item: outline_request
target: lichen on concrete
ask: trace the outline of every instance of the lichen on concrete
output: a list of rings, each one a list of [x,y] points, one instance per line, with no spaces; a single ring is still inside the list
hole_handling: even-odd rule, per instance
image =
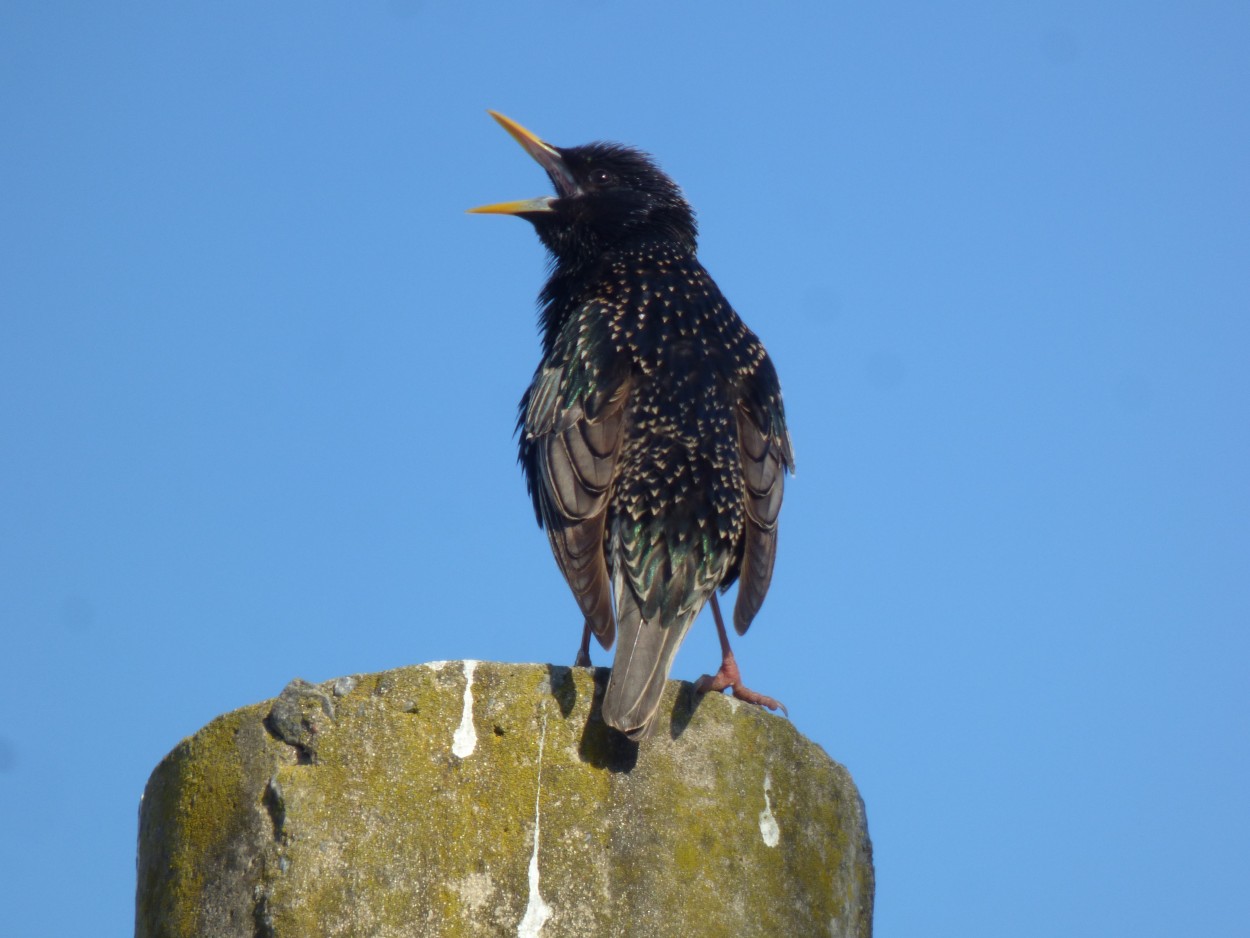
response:
[[[539,665],[447,662],[314,685],[295,681],[274,701],[226,714],[180,745],[155,769],[141,812],[137,936],[479,936],[516,935],[530,907],[526,936],[870,935],[874,877],[862,803],[847,772],[783,719],[720,696],[697,699],[688,684],[669,682],[657,733],[637,747],[607,728],[597,715],[607,671]],[[472,722],[474,744],[465,743],[465,716]],[[547,916],[535,912],[535,884]],[[761,825],[765,806],[775,831]]]

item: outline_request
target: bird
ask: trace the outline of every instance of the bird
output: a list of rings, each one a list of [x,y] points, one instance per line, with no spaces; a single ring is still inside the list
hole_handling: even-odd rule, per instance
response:
[[[497,111],[488,112],[547,173],[555,195],[474,207],[470,213],[511,215],[530,222],[549,255],[550,273],[538,299],[542,356],[518,409],[519,458],[537,519],[585,620],[575,664],[589,667],[591,634],[606,650],[617,644],[601,710],[603,721],[635,742],[650,734],[675,653],[702,607],[710,601],[721,647],[721,665],[694,684],[698,693],[730,690],[735,697],[771,709],[786,709],[776,700],[743,685],[715,595],[738,581],[734,629],[744,635],[762,605],[773,574],[785,474],[795,467],[776,368],[756,335],[745,325],[698,259],[696,215],[680,189],[649,154],[624,144],[605,142],[558,148]]]

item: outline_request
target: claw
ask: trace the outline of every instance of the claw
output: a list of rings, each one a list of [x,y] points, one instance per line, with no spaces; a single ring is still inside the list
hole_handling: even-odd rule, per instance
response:
[[[720,692],[728,687],[736,699],[772,710],[779,710],[788,717],[788,710],[780,701],[750,689],[743,685],[739,670],[729,645],[727,635],[715,593],[711,597],[711,605],[719,636],[722,652],[722,663],[715,675],[704,674],[695,682],[694,689],[696,693]]]
[[[780,701],[750,689],[743,685],[735,659],[730,653],[722,662],[721,667],[715,675],[704,674],[695,682],[694,689],[696,693],[720,692],[727,688],[731,690],[732,696],[742,701],[773,710],[779,710],[788,717],[788,710]]]
[[[591,630],[589,620],[588,619],[584,626],[581,642],[574,663],[574,667],[593,667],[589,653]]]

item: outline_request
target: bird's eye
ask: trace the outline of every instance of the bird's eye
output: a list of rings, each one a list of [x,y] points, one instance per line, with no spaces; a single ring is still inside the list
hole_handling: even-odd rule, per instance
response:
[[[602,169],[595,169],[590,174],[590,183],[601,186],[610,184],[614,181],[614,177],[609,171]]]

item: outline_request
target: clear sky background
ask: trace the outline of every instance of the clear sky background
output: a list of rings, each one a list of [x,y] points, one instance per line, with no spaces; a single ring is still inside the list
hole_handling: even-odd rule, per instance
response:
[[[536,525],[514,457],[514,407],[538,359],[533,300],[545,276],[542,249],[524,221],[464,215],[470,205],[548,193],[544,175],[484,112],[496,107],[559,145],[618,139],[654,152],[700,212],[702,260],[769,349],[782,379],[799,466],[786,494],[776,579],[760,618],[736,647],[748,684],[784,699],[796,726],[851,770],[865,798],[877,864],[878,936],[1245,935],[1250,823],[1250,4],[1228,3],[460,3],[393,0],[172,3],[7,0],[0,8],[0,733],[0,905],[6,934],[125,935],[132,929],[136,811],[146,777],[173,745],[220,713],[278,694],[285,683],[452,658],[572,663],[580,618]],[[718,661],[706,613],[677,659],[673,677],[693,679]]]

